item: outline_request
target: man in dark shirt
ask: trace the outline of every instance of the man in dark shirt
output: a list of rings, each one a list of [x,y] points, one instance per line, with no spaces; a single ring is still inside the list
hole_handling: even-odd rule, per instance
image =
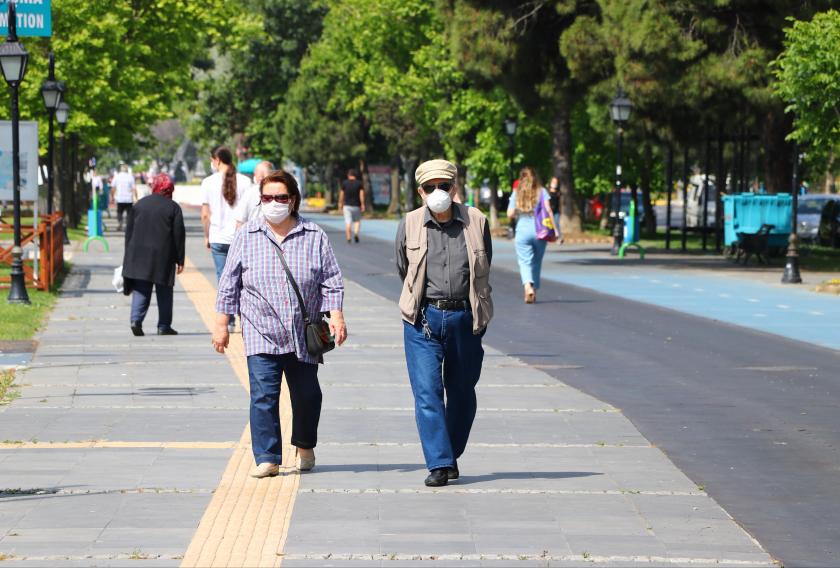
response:
[[[493,312],[489,279],[492,244],[487,220],[480,211],[454,202],[457,167],[447,160],[431,160],[419,165],[415,175],[425,206],[406,215],[399,227],[396,239],[397,269],[404,284],[399,303],[403,320],[405,353],[415,406],[416,421],[427,468],[430,472],[424,483],[428,486],[441,486],[459,477],[457,460],[465,450],[477,408],[475,388],[480,376],[483,359],[482,338]]]
[[[341,184],[338,207],[343,211],[345,222],[345,230],[347,242],[351,243],[351,224],[354,231],[354,240],[358,244],[361,221],[361,216],[365,209],[365,189],[361,181],[357,180],[357,172],[353,169],[349,169],[346,179]]]

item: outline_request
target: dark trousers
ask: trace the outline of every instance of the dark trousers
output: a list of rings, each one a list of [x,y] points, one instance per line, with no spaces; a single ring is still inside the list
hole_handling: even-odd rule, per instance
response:
[[[117,202],[117,217],[119,225],[123,227],[123,218],[124,214],[130,212],[134,204],[130,203],[121,203]]]
[[[131,322],[135,322],[142,323],[145,318],[150,306],[153,287],[156,293],[158,308],[158,329],[165,329],[170,327],[172,323],[173,313],[173,302],[174,288],[169,286],[164,286],[156,284],[150,281],[140,280],[132,280],[132,293]]]
[[[318,365],[298,361],[294,353],[279,355],[260,354],[247,356],[250,387],[250,423],[253,453],[256,463],[282,463],[282,445],[279,403],[282,375],[286,375],[292,409],[292,427],[291,444],[299,448],[310,449],[317,445],[317,433],[322,401],[322,394],[317,375]]]
[[[415,417],[426,464],[429,470],[453,466],[455,461],[465,450],[477,409],[476,386],[480,376],[484,353],[482,342],[483,333],[474,336],[472,329],[473,319],[471,311],[446,311],[426,306],[414,326],[404,321],[404,344],[410,382],[415,401]]]

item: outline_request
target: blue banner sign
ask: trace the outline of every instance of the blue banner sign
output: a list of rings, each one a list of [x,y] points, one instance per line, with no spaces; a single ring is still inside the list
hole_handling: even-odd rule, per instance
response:
[[[51,0],[16,0],[17,18],[17,36],[22,37],[51,37],[52,26],[51,15]],[[0,35],[8,36],[8,22],[9,0],[0,0]]]

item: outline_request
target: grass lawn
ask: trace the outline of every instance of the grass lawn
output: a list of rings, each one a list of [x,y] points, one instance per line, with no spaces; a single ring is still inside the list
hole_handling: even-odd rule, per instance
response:
[[[7,404],[19,396],[19,387],[14,382],[15,373],[11,370],[0,370],[0,407]]]
[[[57,298],[57,290],[61,286],[62,274],[52,291],[46,292],[31,288],[27,288],[31,305],[9,304],[6,300],[8,293],[8,289],[0,290],[0,336],[0,340],[26,340],[31,339],[42,324],[46,316],[53,306]],[[10,267],[0,267],[0,276],[9,276]],[[63,274],[67,273],[70,265],[66,262]]]

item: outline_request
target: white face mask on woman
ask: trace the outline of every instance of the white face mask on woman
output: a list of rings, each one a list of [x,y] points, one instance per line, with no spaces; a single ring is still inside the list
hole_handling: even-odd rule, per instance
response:
[[[452,199],[448,192],[444,191],[441,189],[436,189],[426,197],[426,204],[432,212],[440,214],[448,210],[452,204]]]
[[[267,204],[263,203],[261,206],[263,214],[266,219],[269,223],[276,224],[281,223],[289,217],[290,213],[290,205],[288,204],[277,203],[275,200]]]

